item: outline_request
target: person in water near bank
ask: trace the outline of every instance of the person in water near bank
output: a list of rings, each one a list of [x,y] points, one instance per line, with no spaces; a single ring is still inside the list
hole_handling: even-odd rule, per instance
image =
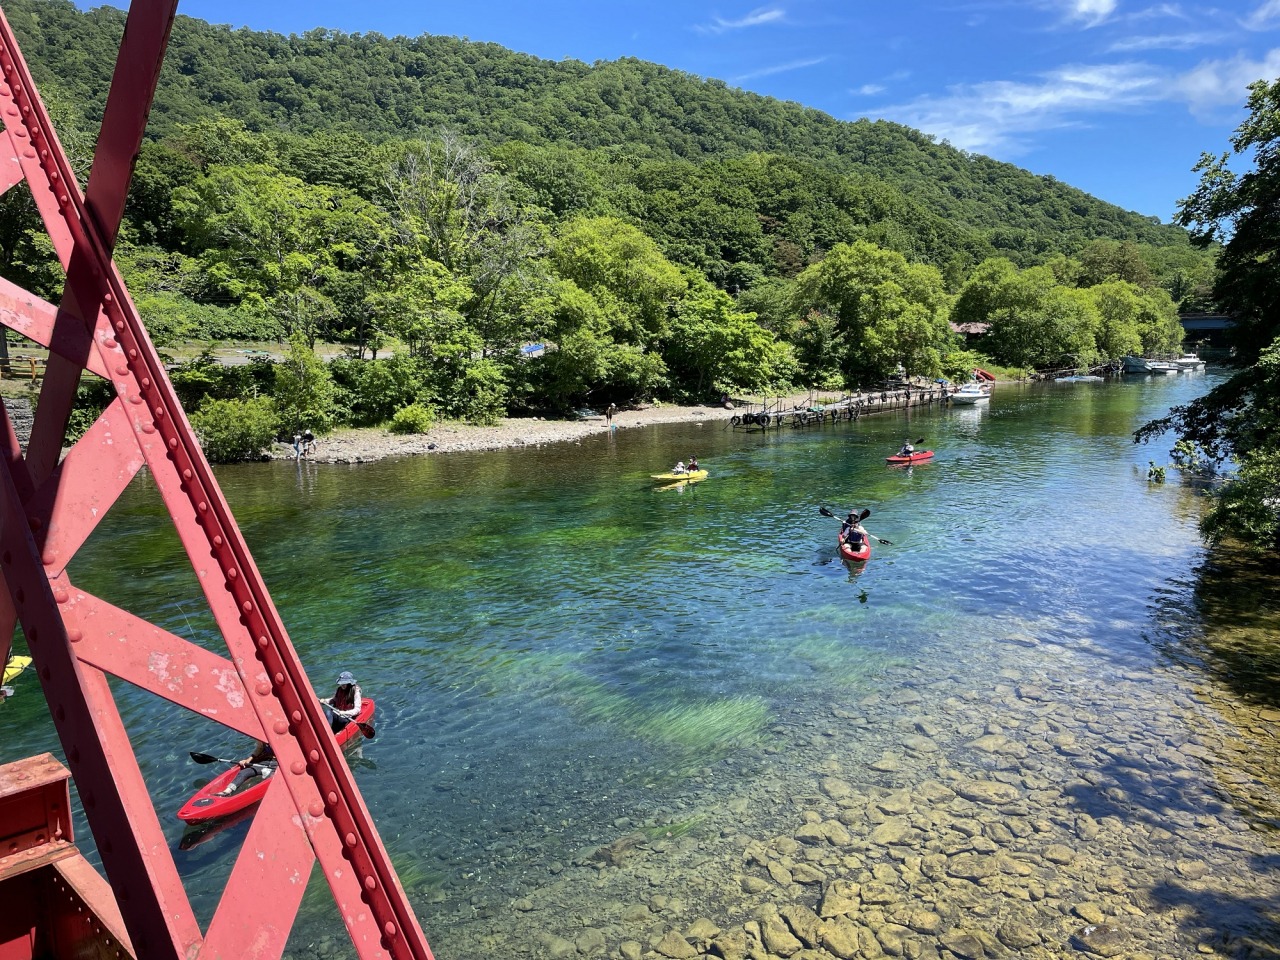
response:
[[[239,771],[224,790],[217,792],[216,796],[225,797],[234,793],[247,781],[256,777],[266,780],[272,776],[278,768],[278,762],[271,747],[265,741],[256,741],[255,749],[249,756],[237,762]]]
[[[338,678],[336,691],[332,697],[319,699],[321,703],[329,707],[332,713],[332,728],[334,732],[340,731],[359,714],[363,704],[361,691],[351,671],[343,671]]]

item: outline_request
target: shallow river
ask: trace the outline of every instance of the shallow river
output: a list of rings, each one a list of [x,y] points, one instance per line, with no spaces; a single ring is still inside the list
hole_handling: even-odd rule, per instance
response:
[[[377,734],[350,762],[439,958],[753,955],[865,957],[1280,956],[1276,762],[1278,590],[1268,569],[1208,558],[1195,529],[1201,502],[1172,468],[1163,486],[1147,482],[1148,461],[1168,463],[1168,443],[1136,448],[1131,431],[1215,382],[1212,373],[1104,384],[999,385],[989,406],[867,416],[856,424],[752,434],[715,422],[630,430],[569,445],[343,466],[280,462],[220,470],[219,478],[318,692],[330,693],[338,670],[351,669],[378,705]],[[75,582],[179,634],[208,642],[215,634],[153,490],[142,477],[76,561]],[[121,708],[198,911],[209,917],[247,826],[187,839],[172,814],[209,772],[188,762],[188,750],[240,756],[245,743],[150,695],[119,687]],[[58,747],[33,677],[23,677],[19,696],[0,709],[0,761]],[[289,948],[298,957],[351,954],[327,893],[314,879]],[[835,557],[836,526],[818,507],[871,509],[872,561],[853,571]],[[711,478],[689,489],[657,490],[647,476],[695,454]],[[906,471],[883,462],[906,435],[938,455]]]

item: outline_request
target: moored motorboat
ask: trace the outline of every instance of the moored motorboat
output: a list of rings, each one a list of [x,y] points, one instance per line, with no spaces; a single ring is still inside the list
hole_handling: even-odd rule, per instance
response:
[[[934,457],[934,451],[930,450],[924,451],[916,451],[909,455],[902,455],[900,454],[886,457],[886,463],[893,465],[908,465],[928,461]]]
[[[178,818],[188,823],[199,823],[229,816],[245,810],[261,801],[266,793],[271,781],[278,772],[269,777],[252,780],[227,796],[218,796],[219,792],[227,788],[241,771],[238,766],[232,765],[201,787],[182,807],[177,814]],[[360,711],[356,718],[334,734],[335,740],[341,749],[362,735],[361,724],[367,725],[374,712],[373,698],[363,697]],[[209,761],[197,756],[203,762]]]
[[[969,405],[990,399],[990,394],[984,386],[976,382],[963,384],[957,391],[950,395],[951,403],[959,405]]]

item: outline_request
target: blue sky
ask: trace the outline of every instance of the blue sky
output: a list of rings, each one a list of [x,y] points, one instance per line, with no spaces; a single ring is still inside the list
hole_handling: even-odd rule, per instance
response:
[[[548,59],[607,60],[631,56],[819,109],[839,119],[882,118],[906,124],[965,149],[1048,174],[1110,202],[1168,222],[1199,179],[1191,170],[1203,150],[1220,154],[1243,117],[1248,82],[1280,76],[1280,0],[1230,0],[1221,4],[1114,0],[976,0],[969,2],[790,0],[761,4],[754,0],[560,0],[556,2],[389,0],[370,3],[282,0],[183,0],[178,13],[220,23],[293,34],[316,27],[393,35],[443,34],[490,42]]]

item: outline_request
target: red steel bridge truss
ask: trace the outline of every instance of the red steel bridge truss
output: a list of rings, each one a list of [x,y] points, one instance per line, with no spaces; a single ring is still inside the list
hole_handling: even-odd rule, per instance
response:
[[[134,948],[141,957],[230,958],[281,956],[317,859],[360,958],[432,958],[429,947],[272,600],[111,257],[177,4],[176,0],[136,0],[131,4],[86,188],[82,193],[9,27],[0,11],[0,191],[29,188],[66,279],[57,305],[0,279],[0,323],[50,350],[29,442],[23,451],[6,408],[0,408],[0,570],[0,664],[8,658],[16,624],[20,623],[104,868]],[[200,931],[109,684],[109,674],[273,747],[280,766],[250,827],[211,922]],[[226,646],[213,653],[75,586],[66,566],[135,476],[145,466],[161,497]],[[85,371],[110,381],[115,399],[64,457],[61,453],[76,390]]]

